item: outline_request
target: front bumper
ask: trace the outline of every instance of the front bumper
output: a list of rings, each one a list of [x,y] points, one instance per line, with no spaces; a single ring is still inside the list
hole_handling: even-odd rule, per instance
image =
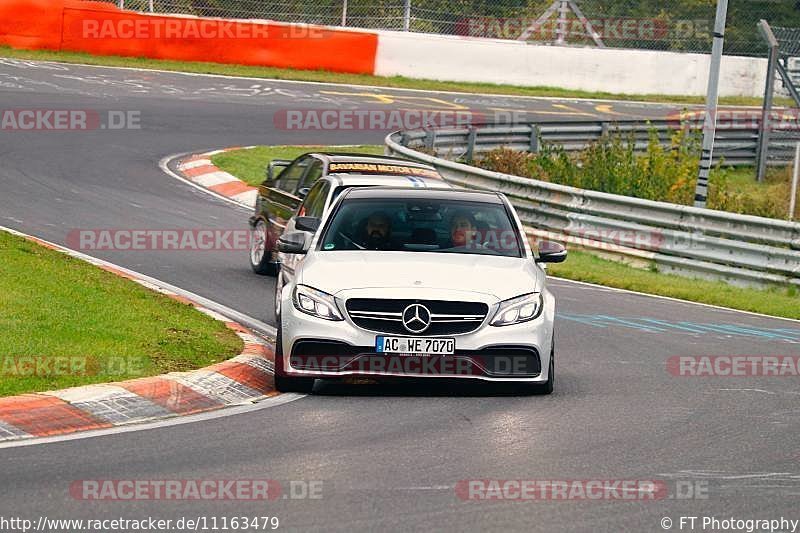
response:
[[[427,356],[380,354],[375,352],[376,337],[382,334],[359,328],[345,314],[345,320],[336,322],[319,319],[301,312],[294,307],[288,287],[283,291],[281,321],[283,345],[283,368],[286,376],[322,378],[335,378],[355,376],[372,377],[455,378],[499,382],[517,382],[540,383],[547,381],[553,340],[554,299],[550,293],[545,292],[543,312],[536,320],[512,326],[496,327],[488,325],[488,320],[474,332],[449,336],[456,339],[456,354],[443,356]]]

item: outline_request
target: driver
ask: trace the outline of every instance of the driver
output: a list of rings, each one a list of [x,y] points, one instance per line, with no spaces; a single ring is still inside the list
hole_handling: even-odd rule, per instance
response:
[[[385,250],[389,249],[391,242],[391,235],[392,229],[390,217],[384,212],[380,211],[376,211],[369,216],[366,222],[364,244],[368,250]]]
[[[472,214],[462,211],[458,211],[451,217],[450,228],[451,243],[453,247],[464,247],[476,244],[477,236],[477,222]]]

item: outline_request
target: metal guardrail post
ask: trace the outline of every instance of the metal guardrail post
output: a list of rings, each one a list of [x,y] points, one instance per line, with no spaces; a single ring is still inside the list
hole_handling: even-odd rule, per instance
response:
[[[435,146],[436,136],[436,129],[426,129],[425,142],[425,147],[430,150],[434,150]]]
[[[769,50],[768,69],[759,135],[757,151],[757,180],[762,183],[765,177],[768,154],[770,129],[770,116],[772,108],[775,80],[779,54],[779,44],[766,20],[762,19],[758,24],[758,30],[769,46]]]
[[[540,145],[540,130],[539,126],[535,124],[531,124],[531,129],[529,150],[531,153],[538,154],[541,148]]]
[[[472,163],[474,159],[474,152],[477,136],[477,130],[474,126],[470,126],[467,141],[467,146],[465,155],[465,159],[468,163]]]

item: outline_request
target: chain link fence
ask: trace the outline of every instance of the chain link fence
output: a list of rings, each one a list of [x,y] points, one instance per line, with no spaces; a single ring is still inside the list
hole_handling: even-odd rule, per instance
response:
[[[123,0],[107,0],[132,10],[187,14],[209,17],[272,19],[277,21],[366,28],[520,40],[542,43],[707,53],[711,46],[716,0],[497,0]],[[763,18],[773,25],[783,27],[800,27],[800,0],[730,0],[724,53],[732,55],[764,56],[767,50],[756,29],[757,22]]]
[[[800,86],[800,28],[772,27],[775,36],[779,44],[780,60],[787,75],[798,89]]]

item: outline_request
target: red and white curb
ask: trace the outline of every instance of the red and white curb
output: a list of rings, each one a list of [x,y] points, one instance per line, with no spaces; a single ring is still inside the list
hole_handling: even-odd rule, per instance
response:
[[[273,376],[274,354],[272,346],[244,326],[186,296],[159,285],[149,278],[49,242],[0,226],[0,230],[11,233],[43,246],[85,261],[184,303],[217,320],[224,322],[227,327],[235,331],[244,343],[243,352],[232,359],[195,371],[179,372],[115,383],[90,385],[55,391],[0,398],[0,442],[32,438],[42,438],[160,420],[217,410],[230,406],[247,404],[275,395]]]
[[[165,173],[188,183],[215,196],[232,202],[249,209],[255,208],[259,188],[250,185],[215,166],[211,159],[214,155],[231,151],[257,148],[257,146],[247,146],[245,147],[232,147],[186,156],[168,156],[160,161],[160,166]],[[332,149],[353,148],[358,145],[333,145],[326,147]],[[176,167],[177,173],[172,172],[169,168],[171,161],[178,160]],[[316,146],[308,145],[309,150]]]
[[[189,156],[178,163],[177,169],[183,178],[198,186],[235,202],[245,207],[255,208],[258,188],[251,186],[228,173],[221,170],[212,163],[211,158],[215,155],[229,151],[256,148],[253,146],[248,147],[233,147]]]

